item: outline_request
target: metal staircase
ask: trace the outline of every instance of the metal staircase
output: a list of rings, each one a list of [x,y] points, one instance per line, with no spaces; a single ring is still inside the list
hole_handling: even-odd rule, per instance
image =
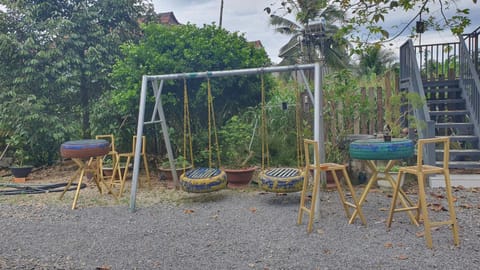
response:
[[[417,127],[418,138],[430,138],[436,136],[450,136],[451,140],[450,157],[450,169],[480,170],[480,82],[479,75],[480,65],[479,42],[480,27],[469,34],[459,36],[459,42],[420,45],[414,46],[411,40],[407,41],[400,49],[400,89],[418,94],[426,99],[426,104],[422,107],[413,109],[417,123],[427,123]],[[432,148],[425,150],[424,163],[433,165],[442,154],[442,150]]]
[[[423,86],[427,103],[430,119],[435,122],[435,136],[450,136],[451,140],[450,158],[451,156],[450,168],[455,169],[476,169],[480,168],[480,157],[479,138],[476,134],[474,124],[471,120],[471,113],[467,108],[466,101],[462,94],[462,90],[459,84],[459,80],[439,80],[435,81],[429,81],[423,82]],[[441,157],[443,150],[435,150],[437,157]]]

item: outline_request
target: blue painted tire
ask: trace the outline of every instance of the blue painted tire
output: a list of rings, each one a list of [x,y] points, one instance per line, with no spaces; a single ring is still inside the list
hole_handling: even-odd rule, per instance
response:
[[[371,139],[367,140],[358,140],[351,143],[349,149],[350,156],[352,159],[373,160],[395,160],[408,158],[413,156],[414,152],[414,146],[413,141],[405,139],[394,139],[390,142],[386,142],[382,139]]]
[[[220,190],[225,189],[227,184],[227,180],[226,173],[220,169],[206,168],[199,167],[187,171],[180,176],[180,181],[181,187],[184,191],[192,193],[206,193]],[[209,177],[205,177],[206,173]]]
[[[305,172],[301,170],[294,168],[280,168],[283,169],[288,170],[294,175],[290,175],[287,177],[277,176],[275,173],[279,168],[275,169],[267,170],[261,172],[259,176],[260,180],[260,187],[264,190],[270,192],[280,193],[284,193],[297,192],[302,190]]]
[[[110,143],[106,140],[100,140],[90,139],[88,140],[84,140],[68,141],[62,144],[60,150],[62,158],[86,158],[102,156],[107,154],[110,150]]]

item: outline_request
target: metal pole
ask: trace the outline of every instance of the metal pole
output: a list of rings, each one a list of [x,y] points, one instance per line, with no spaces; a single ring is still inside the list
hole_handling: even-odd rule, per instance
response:
[[[143,75],[142,78],[142,85],[141,89],[138,119],[137,128],[137,137],[135,151],[133,173],[131,190],[130,203],[130,209],[133,213],[135,211],[136,195],[137,188],[138,184],[138,180],[140,160],[140,156],[142,140],[144,122],[145,104],[147,88],[147,82],[148,84],[147,76]]]
[[[241,75],[246,75],[262,73],[284,72],[286,71],[299,70],[314,69],[316,64],[304,64],[302,65],[279,66],[269,67],[253,68],[222,71],[210,71],[190,73],[181,73],[161,75],[149,75],[146,77],[150,80],[156,80],[179,79],[187,79],[213,77],[219,77]]]
[[[323,111],[323,100],[322,79],[322,75],[320,63],[315,63],[314,76],[314,133],[314,137],[315,141],[318,141],[320,157],[320,163],[325,163],[325,141],[324,134]],[[319,185],[317,193],[316,203],[315,208],[315,216],[318,217],[320,216],[320,188],[324,185],[326,176],[325,172],[321,172],[315,171],[315,173],[321,173],[321,181],[322,185]]]

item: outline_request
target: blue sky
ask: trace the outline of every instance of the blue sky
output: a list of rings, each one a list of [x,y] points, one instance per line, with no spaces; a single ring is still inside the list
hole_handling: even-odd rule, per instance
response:
[[[249,41],[260,40],[264,46],[272,61],[279,62],[278,54],[279,48],[288,41],[289,37],[283,35],[275,32],[272,26],[269,25],[269,16],[264,12],[264,8],[278,1],[272,0],[224,0],[222,26],[226,29],[233,32],[237,31],[244,34]],[[214,23],[219,25],[220,10],[221,0],[153,0],[154,5],[157,12],[164,12],[173,11],[179,22],[185,24],[189,22],[198,26]],[[459,0],[456,5],[460,8],[468,8],[472,9],[470,16],[472,24],[465,32],[470,32],[480,26],[480,4],[473,4],[472,0]],[[414,16],[416,12],[405,13],[403,12],[398,12],[386,17],[385,25],[397,25],[397,28],[392,28],[392,35],[401,28]],[[441,32],[429,31],[422,35],[422,43],[425,44],[440,40],[445,41],[450,41],[455,38],[448,32]],[[392,48],[395,50],[408,39],[403,36],[394,41]],[[441,18],[440,9],[431,8],[431,13],[436,17]],[[418,44],[418,40],[414,40],[414,44]],[[407,30],[405,34],[410,33]]]

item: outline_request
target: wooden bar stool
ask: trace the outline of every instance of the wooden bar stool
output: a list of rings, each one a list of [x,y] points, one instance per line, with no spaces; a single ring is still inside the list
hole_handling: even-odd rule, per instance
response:
[[[122,171],[119,162],[119,157],[115,147],[115,139],[113,134],[109,134],[107,135],[96,135],[95,139],[103,139],[109,141],[110,145],[110,152],[106,154],[106,155],[102,157],[100,166],[100,170],[103,174],[105,181],[109,183],[111,190],[116,186],[120,187],[122,178]],[[111,169],[111,173],[112,174],[108,175],[104,173],[106,168]],[[106,161],[111,161],[110,165],[106,166]]]
[[[363,224],[365,225],[366,223],[364,216],[358,204],[354,190],[346,170],[346,166],[344,165],[333,163],[320,163],[318,142],[312,140],[304,139],[305,155],[305,159],[306,163],[303,186],[301,193],[301,198],[297,223],[301,224],[304,213],[307,213],[309,217],[307,228],[307,232],[311,232],[313,228],[313,224],[316,200],[317,200],[320,181],[320,172],[323,171],[332,173],[333,175],[341,203],[344,208],[347,218],[351,217],[349,207],[356,209],[360,217]],[[310,207],[306,206],[306,198],[308,189],[309,173],[311,170],[315,170],[314,177],[312,196]],[[352,197],[353,203],[347,201],[343,188],[337,176],[337,171],[341,171]],[[310,155],[311,151],[310,148],[313,148],[314,159],[312,162]]]
[[[130,163],[135,156],[135,153],[137,136],[133,136],[132,145],[132,152],[126,153],[121,153],[118,155],[120,164],[122,159],[122,158],[126,158],[125,167],[125,171],[122,176],[122,179],[119,193],[119,197],[121,197],[123,193],[125,185],[126,178],[128,173],[128,169],[130,165]],[[140,154],[141,158],[140,161],[144,160],[143,161],[144,168],[146,175],[146,181],[150,189],[151,187],[150,176],[147,158],[146,157],[146,136],[142,136],[141,150]],[[143,182],[139,182],[141,187]]]
[[[429,248],[433,248],[431,233],[432,226],[449,225],[452,227],[453,239],[455,245],[459,245],[458,226],[453,201],[449,170],[449,155],[450,144],[449,137],[435,137],[437,138],[421,139],[418,140],[417,151],[417,164],[413,166],[401,167],[397,176],[397,183],[394,188],[391,205],[387,222],[387,227],[390,228],[392,223],[393,215],[396,212],[416,210],[416,218],[419,222],[421,213],[424,222],[425,236],[426,243]],[[446,194],[450,219],[443,221],[431,221],[429,217],[427,206],[425,188],[427,178],[425,177],[432,174],[443,174],[445,181]],[[411,174],[416,176],[418,183],[418,204],[396,209],[396,201],[400,191],[401,193],[400,181],[398,181],[405,174]],[[434,146],[437,144],[443,144],[443,167],[422,164],[424,147],[430,144]]]

